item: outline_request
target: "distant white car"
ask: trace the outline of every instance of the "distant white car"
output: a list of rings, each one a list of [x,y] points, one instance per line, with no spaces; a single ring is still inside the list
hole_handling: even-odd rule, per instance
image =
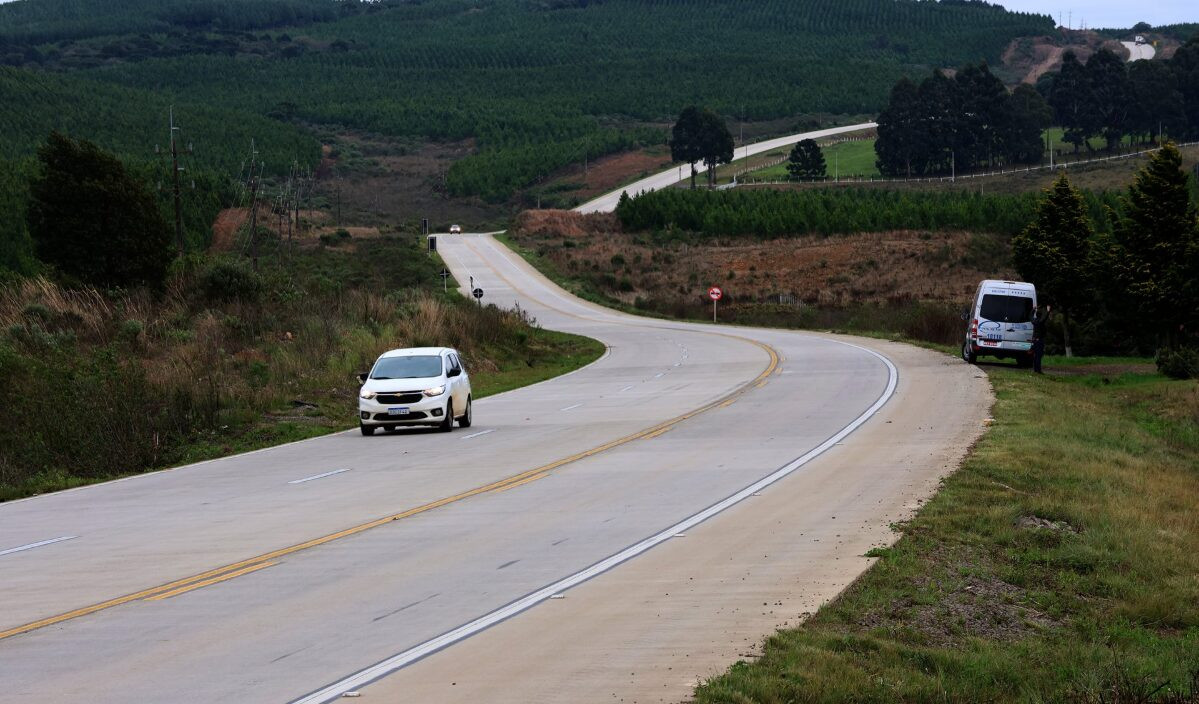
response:
[[[461,226],[457,224],[452,224],[449,229],[449,234],[461,234]]]
[[[442,347],[397,349],[389,351],[379,357],[370,372],[358,375],[362,384],[359,394],[359,416],[361,433],[369,437],[379,428],[392,430],[404,425],[433,425],[445,432],[452,432],[454,420],[464,429],[472,425],[472,396],[469,377],[456,350]]]

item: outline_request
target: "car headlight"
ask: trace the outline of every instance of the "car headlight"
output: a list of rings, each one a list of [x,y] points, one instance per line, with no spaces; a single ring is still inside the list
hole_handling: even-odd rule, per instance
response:
[[[423,390],[423,393],[425,396],[432,397],[438,396],[444,393],[445,389],[444,385]]]
[[[360,398],[369,400],[373,399],[377,396],[377,392],[369,390],[360,392]]]

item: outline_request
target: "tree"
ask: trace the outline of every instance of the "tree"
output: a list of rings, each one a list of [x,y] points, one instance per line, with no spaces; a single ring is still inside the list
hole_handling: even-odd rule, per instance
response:
[[[1040,296],[1056,304],[1061,309],[1066,355],[1072,356],[1069,333],[1070,315],[1089,300],[1088,285],[1090,278],[1090,251],[1093,232],[1082,194],[1071,185],[1067,176],[1064,172],[1046,193],[1045,197],[1038,205],[1034,222],[1012,240],[1012,255],[1017,270],[1024,279],[1036,285]]]
[[[825,160],[822,150],[814,140],[805,139],[795,145],[789,155],[787,169],[790,180],[805,181],[824,180],[827,176],[827,169]]]
[[[716,178],[716,168],[719,164],[731,162],[734,154],[735,142],[724,120],[710,110],[704,109],[701,116],[701,132],[700,145],[701,157],[707,168],[709,186],[714,186]]]
[[[1012,92],[1010,100],[1011,116],[1006,130],[1002,135],[1004,151],[1008,159],[1015,163],[1038,163],[1044,152],[1042,137],[1043,130],[1052,124],[1053,111],[1047,102],[1035,88],[1026,84],[1021,84]]]
[[[1125,62],[1108,49],[1100,49],[1088,59],[1085,69],[1090,88],[1089,95],[1090,102],[1089,115],[1096,133],[1101,134],[1107,142],[1108,150],[1114,149],[1129,130],[1128,117],[1132,104],[1132,96]]]
[[[1073,144],[1076,152],[1095,132],[1094,121],[1089,113],[1092,105],[1091,86],[1086,70],[1072,51],[1067,51],[1064,55],[1061,69],[1053,81],[1049,101],[1054,110],[1055,122],[1064,129],[1064,141]]]
[[[681,113],[672,130],[672,135],[670,141],[672,163],[686,163],[690,166],[691,174],[691,188],[694,190],[696,174],[695,163],[704,157],[703,150],[702,135],[704,127],[703,120],[703,111],[698,107],[693,105],[685,108]]]
[[[1175,346],[1184,330],[1194,331],[1199,321],[1199,288],[1194,283],[1199,280],[1199,217],[1190,196],[1187,173],[1181,168],[1181,153],[1169,143],[1153,155],[1149,164],[1138,173],[1126,197],[1122,198],[1122,216],[1117,219],[1110,240],[1105,248],[1108,267],[1116,288],[1132,305],[1134,314],[1157,332],[1159,344]]]
[[[1160,130],[1172,135],[1184,133],[1186,128],[1182,94],[1179,90],[1175,73],[1167,62],[1142,60],[1131,63],[1128,69],[1131,95],[1131,109],[1128,122],[1129,132],[1142,138],[1156,138]]]
[[[1177,50],[1170,62],[1170,66],[1175,76],[1176,84],[1182,98],[1185,123],[1185,135],[1191,138],[1199,137],[1199,34]]]
[[[912,177],[913,166],[919,157],[922,144],[922,106],[917,85],[905,77],[893,87],[888,104],[877,119],[878,136],[875,145],[878,169],[883,175]]]
[[[130,174],[116,157],[85,140],[75,140],[54,131],[38,151],[40,170],[31,183],[27,222],[37,256],[66,276],[89,284],[120,287],[145,285],[160,288],[174,253],[170,230],[150,192]]]

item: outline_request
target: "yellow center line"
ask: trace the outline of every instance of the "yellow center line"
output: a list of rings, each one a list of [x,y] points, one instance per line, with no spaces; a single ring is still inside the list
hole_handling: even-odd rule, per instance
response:
[[[547,471],[542,473],[535,475],[493,490],[496,493],[503,492],[532,482],[543,478],[550,475]]]
[[[0,640],[84,616],[140,599],[148,599],[203,586],[199,583],[220,581],[267,566],[263,564],[281,557],[329,543],[485,493],[512,488],[534,480],[551,471],[637,440],[655,437],[685,421],[735,399],[774,373],[779,364],[779,354],[771,347],[758,341],[729,334],[703,331],[705,333],[748,342],[766,351],[770,359],[768,366],[753,380],[708,404],[651,427],[527,471],[410,509],[329,534],[165,584],[0,631]],[[588,319],[548,306],[565,315],[584,320]],[[497,272],[511,286],[510,281]]]
[[[234,578],[247,574],[278,564],[277,562],[272,561],[253,565],[209,579],[191,584],[169,591],[157,594],[146,599],[150,601],[164,600],[187,592]]]

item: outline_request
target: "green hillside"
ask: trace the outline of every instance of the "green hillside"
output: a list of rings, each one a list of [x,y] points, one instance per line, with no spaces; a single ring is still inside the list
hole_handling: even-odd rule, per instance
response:
[[[253,137],[276,173],[295,161],[311,166],[318,157],[316,134],[358,131],[394,138],[473,142],[474,154],[453,164],[443,182],[448,194],[501,201],[567,164],[664,140],[664,127],[688,103],[703,103],[726,115],[765,121],[807,115],[857,115],[877,112],[897,77],[984,59],[995,60],[1012,37],[1049,32],[1049,17],[1013,13],[982,3],[893,0],[690,0],[448,0],[359,2],[351,0],[39,0],[0,4],[0,61],[14,67],[0,71],[0,118],[7,127],[0,158],[26,160],[52,128],[94,140],[128,159],[154,162],[153,146],[164,141],[167,109],[172,103],[202,166],[227,179],[235,178]]]

